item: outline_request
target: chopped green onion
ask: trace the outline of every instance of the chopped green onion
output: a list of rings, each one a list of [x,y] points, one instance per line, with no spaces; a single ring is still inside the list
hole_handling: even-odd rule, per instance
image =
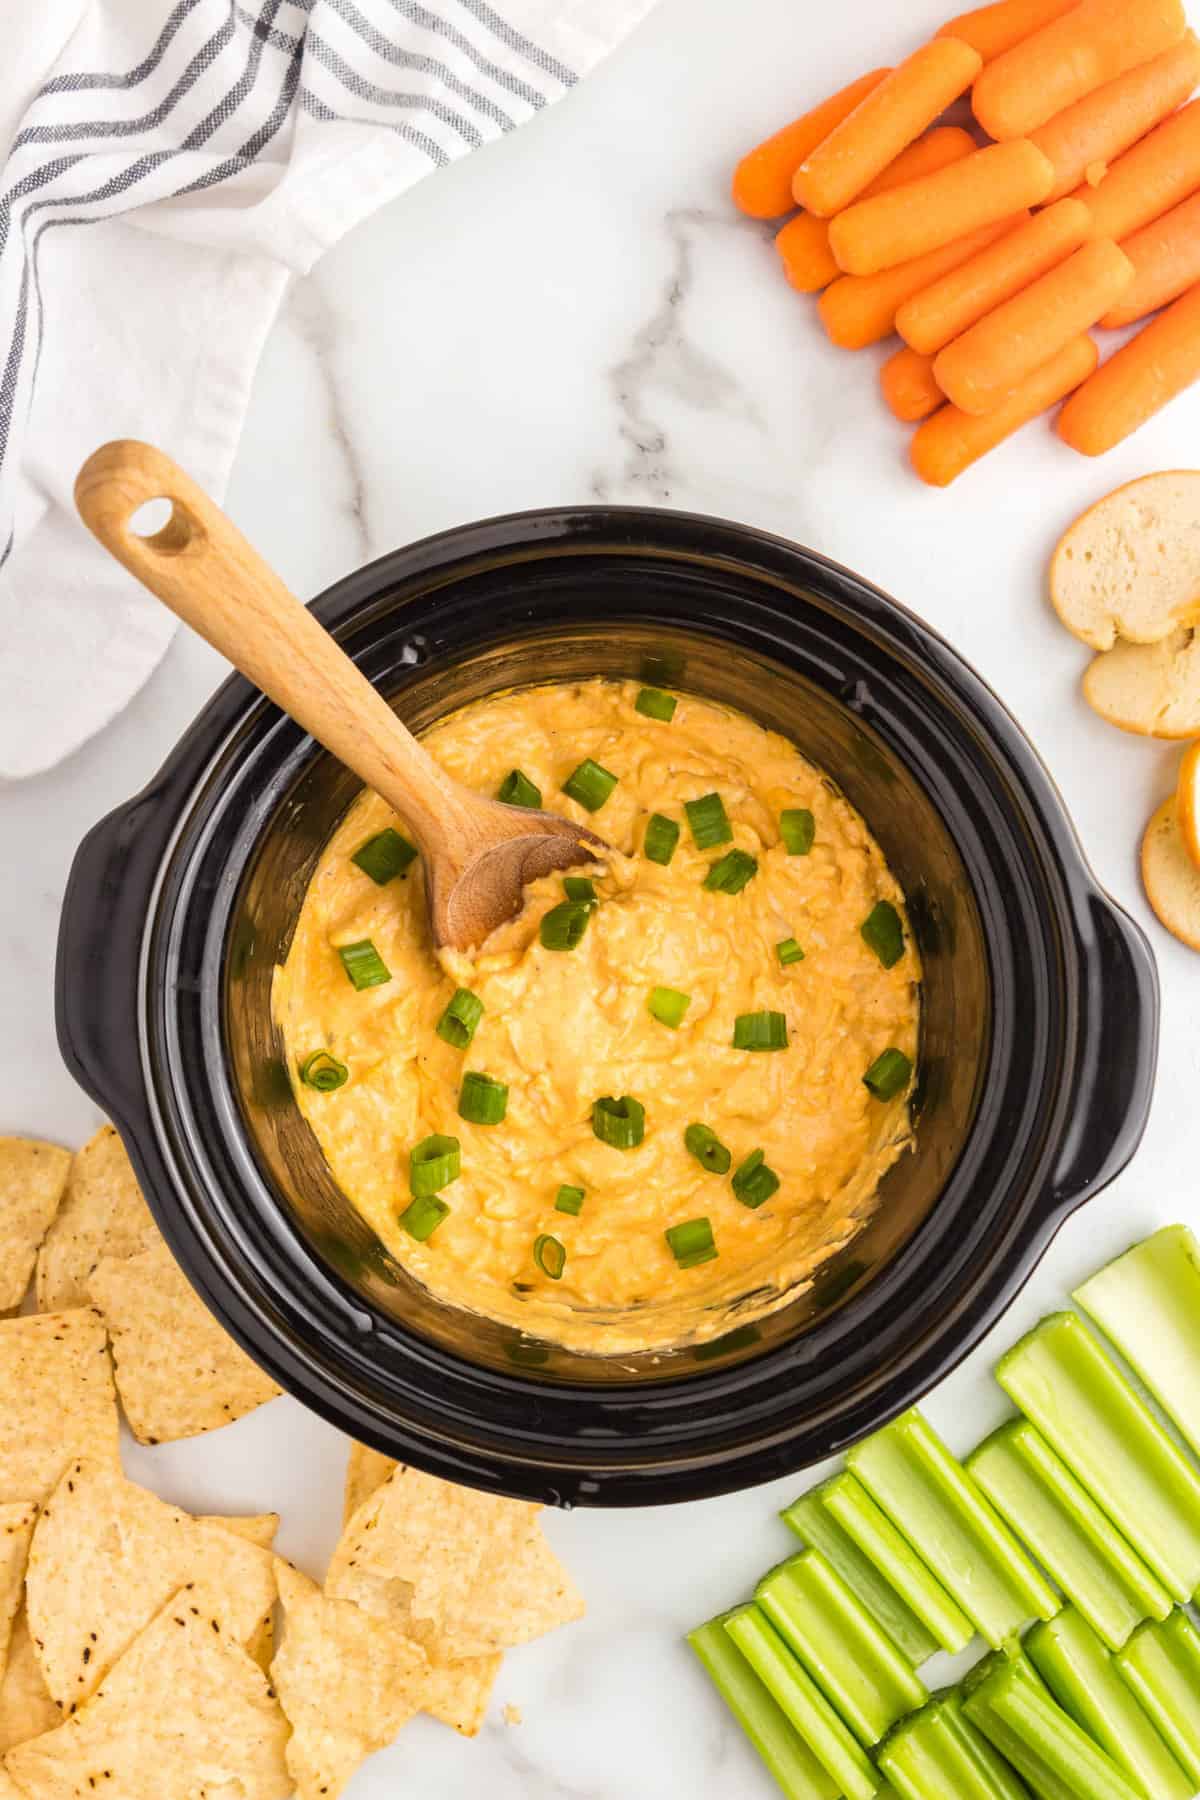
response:
[[[360,991],[389,982],[392,976],[370,938],[336,948],[346,974],[356,990]]]
[[[892,1099],[907,1086],[912,1074],[912,1063],[906,1054],[894,1047],[883,1051],[870,1066],[863,1077],[863,1083],[876,1098],[885,1101]]]
[[[782,1012],[761,1011],[736,1016],[732,1043],[734,1048],[753,1051],[777,1051],[787,1048],[788,1040],[786,1017]]]
[[[402,1228],[414,1239],[419,1242],[427,1241],[450,1212],[450,1207],[434,1195],[422,1195],[413,1199],[400,1217],[399,1222]]]
[[[1137,1624],[1149,1616],[1164,1619],[1172,1608],[1170,1595],[1032,1424],[1021,1418],[999,1428],[966,1459],[966,1470],[1076,1608],[1113,1651],[1122,1647]]]
[[[820,1552],[914,1666],[926,1661],[940,1647],[936,1639],[886,1578],[878,1562],[864,1554],[824,1504],[828,1482],[799,1497],[780,1517],[804,1544]]]
[[[1106,1753],[1059,1707],[1036,1676],[1030,1679],[1018,1664],[1002,1657],[963,1703],[966,1714],[1039,1795],[1079,1796],[1083,1800],[1139,1800],[1139,1792]]]
[[[684,803],[684,810],[697,848],[703,850],[731,841],[732,831],[720,793],[714,792]]]
[[[507,805],[531,809],[540,809],[542,805],[542,795],[540,789],[518,768],[514,768],[503,780],[497,792],[497,799]]]
[[[884,968],[889,969],[899,961],[904,951],[903,931],[899,914],[890,902],[883,900],[877,903],[861,927],[861,936],[877,957]]]
[[[798,808],[782,810],[779,821],[781,837],[789,856],[806,855],[810,852],[815,838],[815,822],[813,813],[809,809]]]
[[[302,1082],[320,1092],[330,1092],[342,1086],[349,1079],[347,1066],[334,1058],[328,1051],[320,1050],[309,1055],[300,1066],[299,1074]]]
[[[1000,1360],[995,1371],[1000,1385],[1070,1467],[1171,1594],[1182,1603],[1200,1589],[1200,1477],[1076,1315],[1062,1312],[1045,1319]]]
[[[540,1234],[535,1239],[533,1249],[534,1260],[540,1270],[552,1280],[560,1280],[565,1267],[566,1257],[566,1249],[557,1238],[548,1234]]]
[[[1186,1225],[1165,1226],[1099,1272],[1074,1292],[1074,1297],[1117,1348],[1195,1451],[1200,1456],[1200,1246]]]
[[[794,937],[787,937],[776,944],[776,954],[780,965],[786,967],[803,960],[805,953]]]
[[[1200,1789],[1200,1641],[1186,1614],[1175,1610],[1165,1622],[1141,1625],[1115,1659],[1118,1671],[1156,1727],[1195,1788]]]
[[[1025,1640],[1026,1652],[1060,1706],[1130,1778],[1137,1792],[1161,1800],[1193,1800],[1194,1786],[1176,1762],[1116,1666],[1113,1658],[1079,1612],[1068,1606],[1052,1621],[1038,1624]]]
[[[732,1186],[735,1197],[744,1205],[753,1210],[758,1208],[776,1192],[780,1185],[779,1177],[765,1162],[764,1152],[757,1148],[739,1166],[732,1177]]]
[[[398,876],[403,875],[418,855],[418,849],[394,829],[387,828],[364,842],[350,860],[379,886],[385,885]]]
[[[836,1800],[839,1789],[724,1629],[725,1614],[687,1633],[688,1642],[726,1704],[787,1800]]]
[[[906,1714],[924,1704],[928,1697],[926,1688],[902,1654],[818,1551],[805,1549],[762,1578],[754,1596],[761,1611],[825,1693],[865,1749],[874,1745]]]
[[[879,1787],[878,1776],[867,1755],[838,1714],[756,1605],[741,1605],[725,1617],[724,1629],[835,1783],[836,1793],[850,1800],[875,1800]]]
[[[559,1187],[555,1202],[555,1210],[576,1217],[581,1213],[585,1197],[585,1189],[572,1185],[564,1184]]]
[[[672,1029],[678,1029],[690,1004],[691,996],[667,987],[656,987],[651,992],[648,1003],[649,1011],[655,1019]]]
[[[848,1465],[894,1524],[965,1611],[989,1643],[999,1647],[1033,1617],[1051,1618],[1059,1609],[1059,1599],[959,1463],[921,1415],[915,1409],[847,1452]]]
[[[642,1104],[630,1096],[623,1096],[618,1099],[611,1096],[606,1096],[595,1101],[592,1109],[591,1120],[593,1132],[599,1140],[613,1147],[625,1149],[638,1146],[644,1137],[645,1110]]]
[[[568,901],[595,904],[597,899],[593,878],[565,876],[563,880],[564,892]]]
[[[509,1089],[507,1085],[478,1070],[465,1073],[461,1084],[458,1107],[459,1115],[470,1122],[483,1125],[493,1125],[502,1121],[506,1115]]]
[[[714,1259],[718,1256],[710,1221],[707,1217],[700,1217],[666,1228],[664,1235],[680,1270],[687,1270]]]
[[[653,813],[648,821],[644,835],[643,852],[648,860],[664,866],[671,862],[677,846],[681,829],[678,823],[659,813]]]
[[[871,1561],[942,1649],[954,1655],[964,1649],[974,1634],[973,1624],[853,1474],[847,1471],[826,1482],[820,1490],[825,1511],[843,1529],[859,1551]]]
[[[659,688],[643,687],[638,694],[635,701],[635,710],[647,717],[664,722],[672,721],[677,705],[677,699]]]
[[[465,1049],[471,1043],[485,1010],[482,1002],[469,990],[458,988],[442,1014],[436,1027],[437,1035],[457,1049]]]
[[[1027,1790],[992,1745],[964,1714],[958,1693],[942,1692],[923,1709],[900,1722],[877,1752],[878,1767],[901,1800],[1027,1800]]]
[[[574,950],[578,946],[586,932],[593,910],[592,903],[572,900],[564,900],[549,910],[542,918],[539,933],[541,945],[550,951],[563,952]]]
[[[757,860],[743,850],[735,848],[728,852],[710,866],[703,883],[705,890],[733,895],[742,891],[758,870]]]
[[[434,1134],[420,1141],[410,1152],[410,1185],[414,1196],[423,1197],[434,1194],[457,1179],[461,1171],[461,1154],[459,1140],[452,1136]]]
[[[590,758],[585,758],[563,784],[563,792],[590,812],[595,812],[603,806],[618,783],[618,777],[607,770]]]
[[[731,1165],[731,1154],[710,1129],[702,1123],[692,1123],[686,1129],[684,1135],[685,1148],[710,1172],[720,1175],[727,1173]]]

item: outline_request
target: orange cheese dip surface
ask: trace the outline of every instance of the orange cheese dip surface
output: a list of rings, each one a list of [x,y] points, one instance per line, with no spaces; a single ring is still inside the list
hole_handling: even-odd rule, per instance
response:
[[[464,784],[491,795],[516,767],[541,791],[544,806],[590,824],[613,848],[605,863],[572,872],[593,877],[596,899],[577,947],[553,951],[540,941],[542,917],[565,897],[559,874],[530,886],[523,911],[470,957],[436,951],[430,937],[419,861],[381,887],[350,859],[378,831],[408,829],[375,794],[363,793],[323,850],[272,994],[298,1101],[336,1181],[399,1262],[439,1298],[579,1351],[615,1354],[700,1342],[790,1300],[871,1215],[882,1175],[910,1145],[910,1080],[882,1099],[862,1079],[886,1049],[917,1062],[920,969],[897,884],[861,817],[789,742],[733,710],[682,694],[669,722],[637,711],[638,684],[598,680],[501,693],[446,717],[423,740],[435,759]],[[437,1194],[448,1211],[422,1242],[400,1223],[411,1201],[409,1152],[434,1133],[459,1140],[461,1173]],[[629,1095],[645,1108],[643,1141],[626,1150],[600,1141],[592,1127],[594,1102]],[[458,1114],[462,1077],[480,1071],[508,1087],[505,1117],[497,1124],[473,1124]],[[485,1009],[471,1043],[460,1050],[438,1036],[437,1025],[457,987],[474,993]],[[683,802],[719,793],[733,837],[705,850],[695,845]],[[784,1015],[787,1047],[766,1052],[734,1048],[735,1019],[759,1011]],[[860,928],[881,900],[904,920],[904,953],[887,969]],[[619,778],[609,797],[590,815],[561,790],[585,757]],[[359,991],[350,981],[337,948],[370,939],[391,978]],[[681,1268],[665,1232],[707,1218],[717,1255]],[[760,1206],[742,1204],[732,1176],[758,1150],[779,1186]],[[738,893],[706,889],[709,869],[735,848],[758,864]],[[727,1173],[712,1173],[684,1145],[688,1125],[706,1125],[731,1155]],[[644,856],[645,825],[654,812],[681,826],[669,864]],[[298,1070],[319,1050],[345,1067],[346,1080],[326,1093],[299,1080]],[[784,809],[808,809],[815,829],[808,853],[790,855],[779,826]],[[680,1025],[671,1029],[649,1009],[656,987],[690,996]],[[555,1208],[562,1185],[584,1190],[577,1216]],[[535,1261],[535,1242],[548,1235],[563,1250],[561,1277],[555,1248]],[[783,965],[776,946],[791,938],[804,957]]]

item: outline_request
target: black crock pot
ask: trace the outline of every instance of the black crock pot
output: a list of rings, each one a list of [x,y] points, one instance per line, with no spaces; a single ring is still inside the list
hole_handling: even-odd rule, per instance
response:
[[[70,1069],[119,1126],[162,1230],[197,1289],[236,1339],[292,1393],[354,1436],[448,1478],[551,1503],[624,1504],[692,1499],[789,1473],[847,1445],[918,1399],[972,1347],[1011,1300],[1068,1214],[1124,1167],[1142,1134],[1150,1101],[1157,1033],[1157,978],[1144,936],[1095,884],[1048,773],[997,698],[939,637],[877,589],[807,549],[717,520],[645,509],[586,508],[506,517],[450,532],[385,557],[326,592],[314,610],[417,731],[450,709],[501,687],[594,675],[648,678],[727,702],[792,738],[864,814],[904,888],[925,971],[916,1151],[890,1170],[875,1217],[808,1290],[776,1312],[699,1347],[639,1357],[584,1358],[439,1303],[395,1266],[337,1189],[295,1101],[268,1003],[272,970],[286,952],[308,874],[359,783],[239,677],[224,684],[150,786],[95,827],[78,851],[64,904],[57,975],[58,1035]]]

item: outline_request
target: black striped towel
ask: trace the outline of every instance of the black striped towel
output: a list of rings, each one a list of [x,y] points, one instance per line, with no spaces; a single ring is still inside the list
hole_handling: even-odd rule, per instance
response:
[[[147,678],[171,638],[172,620],[93,545],[75,518],[70,489],[83,457],[113,435],[158,441],[219,498],[223,495],[260,347],[288,282],[356,223],[430,171],[507,132],[564,93],[647,12],[653,0],[307,0],[179,0],[170,11],[144,0],[23,0],[0,74],[0,125],[9,148],[0,207],[0,777],[16,778],[51,766],[110,721]]]

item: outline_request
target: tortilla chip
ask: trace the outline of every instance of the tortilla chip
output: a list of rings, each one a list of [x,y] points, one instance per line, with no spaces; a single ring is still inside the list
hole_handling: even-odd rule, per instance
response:
[[[483,1724],[491,1694],[502,1664],[502,1654],[496,1653],[432,1667],[424,1696],[423,1710],[437,1720],[451,1727],[464,1737],[475,1737]]]
[[[0,1502],[29,1500],[40,1505],[54,1488],[67,1465],[80,1454],[115,1465],[118,1455],[118,1415],[103,1320],[92,1308],[26,1317],[0,1322]]]
[[[78,1800],[98,1794],[120,1800],[285,1800],[293,1791],[285,1760],[288,1725],[265,1677],[222,1626],[226,1608],[200,1587],[189,1587],[175,1595],[123,1655],[98,1691],[76,1714],[45,1735],[11,1750],[4,1761],[9,1774],[30,1800]]]
[[[431,1666],[422,1711],[468,1737],[478,1734],[503,1659],[497,1654]],[[356,1511],[398,1468],[397,1460],[352,1439],[346,1468],[343,1519],[344,1527]]]
[[[103,1257],[89,1278],[88,1290],[104,1315],[112,1341],[117,1387],[127,1420],[140,1443],[153,1444],[191,1437],[230,1423],[281,1393],[275,1383],[238,1347],[201,1302],[161,1237],[153,1247],[126,1258]]]
[[[249,1516],[195,1515],[195,1522],[201,1525],[212,1526],[232,1532],[246,1541],[265,1549],[271,1549],[280,1523],[280,1514],[270,1513],[261,1515]]]
[[[86,1286],[89,1275],[103,1256],[129,1257],[160,1238],[119,1136],[112,1126],[105,1126],[74,1156],[64,1197],[38,1256],[36,1278],[38,1311],[47,1312],[88,1305]]]
[[[26,1588],[30,1626],[49,1693],[70,1712],[95,1691],[117,1660],[178,1589],[191,1582],[204,1586],[224,1630],[241,1646],[251,1640],[275,1604],[274,1557],[223,1528],[203,1525],[103,1465],[78,1461],[70,1467],[41,1514],[30,1549]]]
[[[12,1625],[21,1603],[29,1546],[37,1516],[37,1508],[32,1503],[10,1502],[0,1506],[0,1682],[4,1674]]]
[[[391,1742],[399,1729],[420,1709],[429,1666],[423,1653],[401,1631],[382,1625],[351,1603],[327,1598],[315,1583],[282,1561],[276,1571],[283,1613],[283,1637],[270,1674],[293,1732],[286,1755],[300,1800],[334,1800],[367,1755]]]
[[[30,1796],[19,1791],[2,1767],[0,1769],[0,1800],[30,1800]]]
[[[487,1655],[538,1636],[583,1615],[584,1603],[542,1534],[536,1505],[459,1487],[402,1465],[355,1514],[334,1552],[326,1582],[328,1595],[353,1601],[373,1616],[390,1620],[419,1641],[435,1664]]]
[[[53,1144],[13,1137],[0,1137],[0,1311],[7,1312],[19,1307],[30,1281],[39,1249],[61,1201],[71,1163],[71,1153]]]
[[[23,1603],[15,1616],[9,1640],[7,1665],[0,1686],[0,1757],[9,1749],[58,1726],[62,1716],[47,1690],[29,1630],[26,1610]]]
[[[351,1439],[345,1477],[343,1516],[343,1526],[347,1525],[355,1512],[391,1475],[398,1465],[396,1460],[360,1442]]]

